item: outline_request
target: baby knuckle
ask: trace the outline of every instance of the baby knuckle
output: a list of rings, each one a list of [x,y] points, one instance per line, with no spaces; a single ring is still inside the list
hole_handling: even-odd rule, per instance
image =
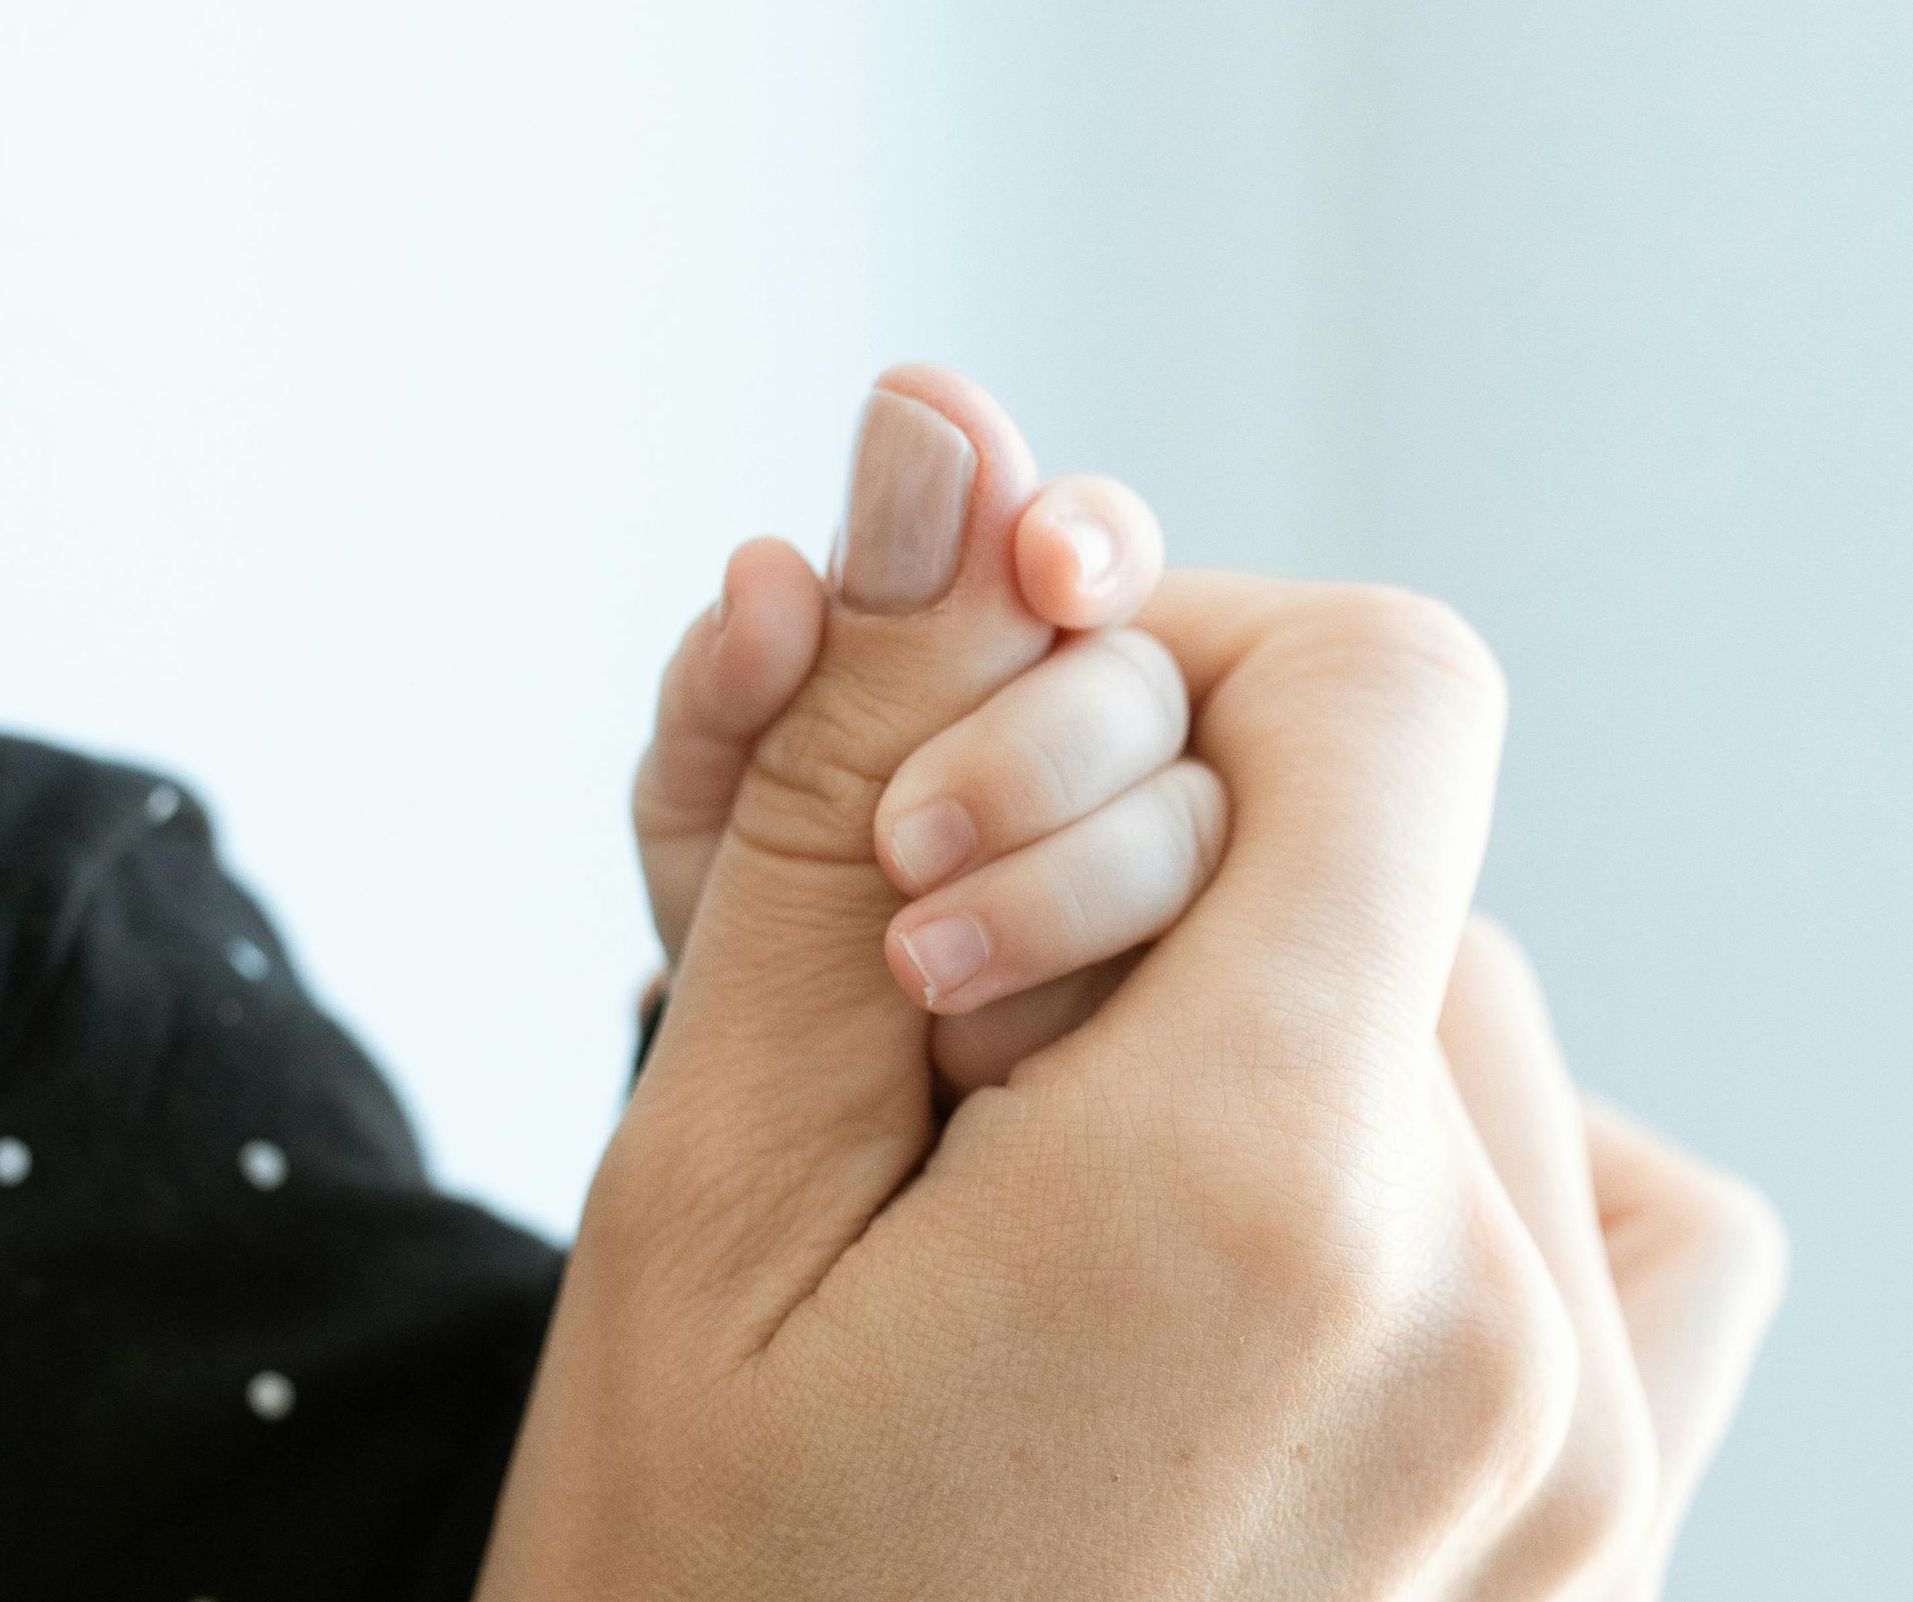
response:
[[[1121,666],[1137,696],[1157,713],[1164,727],[1179,741],[1187,728],[1189,717],[1188,694],[1179,670],[1169,651],[1152,636],[1135,629],[1123,629],[1092,637],[1093,646]]]
[[[1110,867],[1120,874],[1137,909],[1147,905],[1158,919],[1178,913],[1186,897],[1208,876],[1206,837],[1212,830],[1203,815],[1210,802],[1199,788],[1199,780],[1184,770],[1191,764],[1180,764],[1164,772],[1136,796],[1137,819],[1131,833],[1132,854]]]
[[[1203,763],[1188,760],[1175,768],[1175,823],[1179,836],[1187,841],[1190,854],[1188,866],[1190,883],[1205,882],[1220,860],[1227,828],[1227,794],[1218,776]]]
[[[1038,853],[1028,865],[1052,951],[1070,954],[1072,960],[1086,960],[1094,951],[1105,920],[1098,889],[1092,886],[1074,865],[1058,862]]]
[[[1054,747],[1021,725],[1008,725],[1003,732],[1002,742],[991,765],[995,769],[994,782],[980,786],[985,811],[996,813],[999,829],[1013,834],[1016,822],[1026,818],[1067,819],[1081,812],[1080,779],[1073,765]]]

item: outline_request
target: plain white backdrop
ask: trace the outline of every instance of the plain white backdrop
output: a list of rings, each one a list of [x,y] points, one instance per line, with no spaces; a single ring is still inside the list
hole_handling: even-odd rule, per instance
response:
[[[215,807],[231,857],[280,917],[311,981],[398,1079],[442,1179],[557,1237],[567,1234],[626,1078],[632,997],[654,958],[622,815],[660,664],[738,540],[769,528],[824,551],[861,388],[889,360],[929,356],[971,369],[1022,418],[1044,466],[1123,472],[1159,504],[1176,559],[1403,580],[1454,597],[1500,649],[1516,688],[1508,774],[1485,894],[1536,950],[1583,1076],[1771,1189],[1796,1232],[1795,1296],[1678,1568],[1677,1596],[1882,1595],[1908,1571],[1908,1134],[1913,1131],[1913,758],[1909,426],[1913,25],[1890,4],[1192,5],[434,3],[310,6],[0,0],[0,722],[177,770]]]

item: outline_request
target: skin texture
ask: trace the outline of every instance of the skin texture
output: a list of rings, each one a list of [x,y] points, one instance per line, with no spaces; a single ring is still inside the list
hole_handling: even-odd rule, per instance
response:
[[[1582,1122],[1523,963],[1466,916],[1489,814],[1504,700],[1498,672],[1474,635],[1440,606],[1389,592],[1178,575],[1144,618],[1178,661],[1193,709],[1189,745],[1232,800],[1230,843],[1195,903],[1077,1026],[936,1121],[929,1018],[897,985],[882,956],[899,898],[874,847],[881,797],[907,757],[1046,656],[1052,631],[1023,605],[1013,535],[1035,480],[1008,420],[953,376],[913,368],[883,381],[938,409],[971,439],[979,461],[955,588],[915,617],[828,611],[814,670],[748,753],[686,937],[666,1028],[595,1184],[495,1533],[481,1597],[1344,1598],[1645,1595],[1778,1285],[1777,1232],[1752,1195],[1602,1115]]]
[[[998,939],[981,982],[940,1001],[930,1050],[937,1077],[949,1095],[1001,1080],[1010,1065],[1072,1027],[1132,964],[1118,953],[1154,935],[1202,887],[1226,827],[1226,799],[1207,772],[1164,773],[1182,758],[1188,723],[1187,697],[1172,658],[1147,634],[1121,628],[1153,594],[1162,570],[1162,538],[1156,519],[1135,492],[1108,478],[1078,473],[1046,481],[1023,508],[1010,537],[1022,609],[1056,630],[1098,631],[1093,638],[1063,638],[1056,655],[910,755],[885,793],[875,828],[876,857],[905,896],[935,888],[908,875],[891,841],[893,825],[916,807],[945,796],[967,806],[981,834],[966,871],[1043,840],[1159,774],[1154,792],[1091,828],[1120,837],[1126,858],[1152,874],[1145,897],[1124,897],[1096,868],[1081,836],[1023,855],[1015,870],[992,874],[973,910],[1012,939]],[[788,706],[816,662],[828,600],[823,585],[794,547],[763,537],[741,546],[727,565],[721,599],[694,622],[664,675],[653,742],[640,764],[633,796],[634,824],[654,919],[670,965],[675,967],[757,740]],[[1081,529],[1094,520],[1111,555],[1101,572],[1085,573],[1078,551]],[[924,1002],[922,980],[892,939],[885,953],[906,992]],[[1048,759],[1059,725],[1086,761],[1056,769]],[[1066,895],[1088,939],[1050,914]],[[898,934],[938,913],[936,906],[899,913]],[[1090,944],[1111,960],[1089,960]]]

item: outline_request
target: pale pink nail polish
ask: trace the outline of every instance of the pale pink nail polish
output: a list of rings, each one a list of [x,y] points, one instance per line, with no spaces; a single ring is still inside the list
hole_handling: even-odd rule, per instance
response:
[[[900,944],[922,980],[925,1002],[933,1005],[953,993],[975,977],[987,963],[989,953],[987,938],[977,920],[965,914],[938,918],[899,936]]]
[[[947,879],[968,861],[979,843],[979,834],[966,808],[956,801],[944,799],[906,813],[893,824],[890,833],[891,855],[914,891],[920,894]]]
[[[881,389],[873,393],[865,409],[853,469],[838,576],[838,589],[845,603],[864,611],[902,613],[924,609],[945,594],[955,575],[977,459],[969,438],[942,414],[921,402]]]

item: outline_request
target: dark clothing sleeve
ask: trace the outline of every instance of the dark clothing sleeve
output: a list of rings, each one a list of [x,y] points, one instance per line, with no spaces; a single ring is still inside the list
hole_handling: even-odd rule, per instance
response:
[[[558,1282],[562,1255],[551,1246],[431,1187],[400,1105],[363,1053],[308,997],[260,910],[220,869],[202,808],[166,779],[22,741],[0,739],[0,1520],[0,1596],[11,1602],[386,1602],[459,1602],[468,1597]]]

